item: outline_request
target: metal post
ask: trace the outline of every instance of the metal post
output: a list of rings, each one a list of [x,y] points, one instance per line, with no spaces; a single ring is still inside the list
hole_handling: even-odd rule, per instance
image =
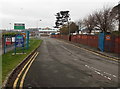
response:
[[[22,45],[23,51],[23,55],[24,53],[24,36],[23,39],[23,47]]]
[[[68,22],[68,29],[69,33],[68,33],[70,37],[70,29],[69,20]]]
[[[71,38],[70,26],[70,22],[69,21],[70,19],[68,17],[68,28],[69,34],[68,32],[69,36],[69,42]]]
[[[4,55],[6,52],[6,36],[4,34]]]
[[[30,48],[29,47],[29,31],[26,31],[26,49]]]
[[[16,56],[16,35],[15,37],[15,47],[14,52]]]

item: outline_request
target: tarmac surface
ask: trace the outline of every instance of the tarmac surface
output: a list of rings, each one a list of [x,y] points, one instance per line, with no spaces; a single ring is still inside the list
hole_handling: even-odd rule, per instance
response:
[[[40,87],[117,87],[118,85],[118,62],[96,55],[88,51],[83,50],[66,42],[47,37],[43,37],[42,39],[43,41],[42,46],[38,48],[37,52],[40,52],[31,66],[25,78],[25,80],[23,86],[27,88]]]

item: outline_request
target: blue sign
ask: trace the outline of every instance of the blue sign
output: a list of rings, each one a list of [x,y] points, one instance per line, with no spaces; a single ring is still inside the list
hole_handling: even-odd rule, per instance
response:
[[[16,35],[15,39],[15,43],[16,47],[24,47],[24,39],[23,35],[17,34],[19,35]]]

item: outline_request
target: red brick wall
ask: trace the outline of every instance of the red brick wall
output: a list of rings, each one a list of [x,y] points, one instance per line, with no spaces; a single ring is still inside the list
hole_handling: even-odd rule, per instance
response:
[[[96,35],[97,36],[93,35],[74,35],[72,36],[71,37],[71,41],[77,43],[78,43],[85,45],[89,45],[87,46],[98,48],[98,36]],[[105,51],[109,52],[118,53],[120,54],[120,37],[112,36],[111,35],[111,40],[106,40],[105,38]],[[69,40],[69,36],[67,35],[53,35],[50,37],[64,39],[65,40]]]
[[[120,55],[120,37],[115,37],[115,42],[114,51],[115,53],[119,53]]]
[[[98,36],[88,35],[75,35],[71,37],[71,41],[74,42],[79,43],[85,45],[86,45],[97,48],[98,46]]]

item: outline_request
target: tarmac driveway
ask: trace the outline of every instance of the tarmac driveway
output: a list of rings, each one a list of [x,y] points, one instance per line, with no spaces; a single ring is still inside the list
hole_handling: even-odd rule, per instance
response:
[[[46,37],[43,38],[43,42],[41,46],[37,51],[39,52],[39,54],[35,60],[30,68],[29,72],[27,74],[26,79],[25,77],[24,87],[30,87],[28,88],[37,87],[117,87],[118,85],[118,63],[93,54],[84,50],[78,48],[69,44],[52,38]]]

